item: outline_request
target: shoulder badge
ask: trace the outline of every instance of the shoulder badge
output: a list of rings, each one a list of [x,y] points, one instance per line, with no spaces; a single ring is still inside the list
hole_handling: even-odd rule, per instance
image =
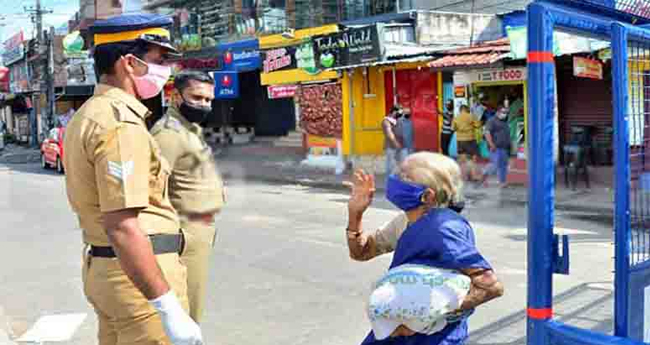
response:
[[[167,116],[165,123],[165,127],[168,128],[172,129],[178,132],[180,132],[182,130],[183,126],[179,120],[171,116]]]
[[[144,124],[144,121],[138,116],[124,103],[117,101],[112,101],[111,104],[113,108],[116,113],[116,120],[119,122],[127,122],[142,125]]]

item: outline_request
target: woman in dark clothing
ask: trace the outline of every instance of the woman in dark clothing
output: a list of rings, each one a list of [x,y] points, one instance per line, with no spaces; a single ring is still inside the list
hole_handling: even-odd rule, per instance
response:
[[[440,154],[421,152],[409,156],[400,166],[397,174],[388,178],[386,194],[388,200],[403,212],[384,227],[375,231],[362,231],[362,216],[372,202],[375,189],[373,177],[361,171],[355,173],[351,197],[348,204],[349,218],[347,231],[348,245],[351,258],[358,261],[366,261],[385,253],[394,252],[391,268],[406,264],[416,264],[460,271],[471,278],[471,287],[459,310],[447,316],[448,325],[440,331],[430,335],[418,333],[402,324],[387,339],[377,340],[371,331],[363,342],[363,345],[397,344],[402,345],[463,345],[468,337],[467,318],[477,306],[502,295],[504,290],[490,265],[476,249],[473,229],[467,220],[449,207],[461,200],[462,180],[460,170],[456,162]]]

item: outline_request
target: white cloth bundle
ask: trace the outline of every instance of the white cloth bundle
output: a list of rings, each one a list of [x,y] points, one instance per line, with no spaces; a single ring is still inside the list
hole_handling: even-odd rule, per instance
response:
[[[469,291],[471,279],[467,276],[457,271],[435,268],[429,266],[405,264],[391,269],[380,279],[374,284],[367,308],[367,312],[376,340],[382,340],[391,335],[401,324],[416,332],[429,335],[438,332],[447,326],[445,315],[458,309]]]

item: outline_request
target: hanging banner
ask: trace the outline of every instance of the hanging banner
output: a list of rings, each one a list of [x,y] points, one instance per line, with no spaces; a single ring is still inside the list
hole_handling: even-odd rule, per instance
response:
[[[267,86],[268,98],[270,99],[291,98],[295,96],[298,86],[296,85],[277,85],[273,86]]]
[[[233,99],[239,97],[239,86],[238,73],[230,71],[227,72],[223,71],[213,72],[212,74],[215,81],[215,99]]]
[[[2,60],[4,65],[7,66],[17,61],[18,61],[24,57],[24,35],[22,30],[12,36],[4,42],[4,50],[2,54]]]
[[[582,78],[585,78],[601,80],[603,79],[603,65],[600,61],[596,60],[579,57],[574,57],[573,62],[573,68],[574,76]]]

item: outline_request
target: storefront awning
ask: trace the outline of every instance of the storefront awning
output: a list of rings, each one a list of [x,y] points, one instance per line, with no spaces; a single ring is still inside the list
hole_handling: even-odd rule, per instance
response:
[[[436,59],[435,55],[443,51],[446,51],[453,47],[445,46],[429,47],[412,44],[396,43],[385,43],[384,46],[386,50],[384,55],[386,59],[377,61],[370,62],[346,66],[342,66],[329,69],[327,70],[341,70],[352,69],[360,67],[368,67],[401,63],[414,63],[430,61]]]
[[[429,67],[434,68],[466,67],[492,65],[511,56],[510,43],[507,37],[499,40],[485,42],[472,47],[461,48],[443,52],[446,55],[429,63]]]
[[[390,60],[384,60],[366,63],[347,66],[344,66],[328,69],[328,71],[334,71],[352,69],[362,67],[369,67],[387,65],[402,63],[414,63],[432,61],[436,57],[428,56],[417,56],[419,57],[414,57],[398,59]]]

